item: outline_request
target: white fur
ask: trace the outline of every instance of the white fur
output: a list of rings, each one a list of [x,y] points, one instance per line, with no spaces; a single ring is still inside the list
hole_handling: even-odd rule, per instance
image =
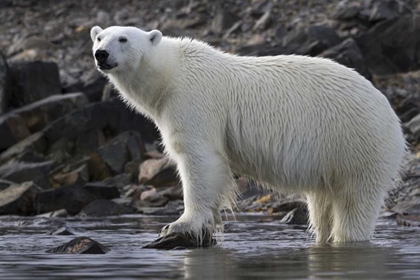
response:
[[[406,151],[406,145],[398,119],[387,100],[370,82],[354,71],[330,60],[300,56],[242,57],[224,53],[196,40],[164,37],[153,31],[149,33],[130,27],[111,27],[104,30],[93,29],[94,50],[105,49],[118,67],[104,72],[129,104],[155,121],[162,134],[167,153],[177,163],[184,190],[185,213],[176,221],[164,229],[163,235],[172,232],[190,232],[201,238],[206,234],[212,233],[221,222],[218,209],[230,199],[234,190],[232,172],[242,174],[274,190],[295,192],[307,195],[310,213],[310,222],[319,242],[343,242],[368,240],[373,234],[375,222],[387,191],[391,187],[401,167]],[[118,42],[119,36],[127,36],[128,42],[124,44]],[[157,44],[150,41],[151,36],[160,36]],[[101,42],[94,41],[96,36],[102,36]]]

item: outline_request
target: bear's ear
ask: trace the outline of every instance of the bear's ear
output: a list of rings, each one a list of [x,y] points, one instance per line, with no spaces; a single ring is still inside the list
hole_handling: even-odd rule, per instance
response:
[[[158,45],[160,42],[162,38],[162,33],[158,30],[153,30],[149,32],[149,39],[153,46],[154,45]]]
[[[90,34],[91,38],[94,43],[95,40],[97,35],[103,30],[102,28],[98,26],[95,26],[91,29]]]

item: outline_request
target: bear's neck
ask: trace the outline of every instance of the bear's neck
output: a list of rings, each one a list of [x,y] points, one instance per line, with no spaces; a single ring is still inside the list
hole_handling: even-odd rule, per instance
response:
[[[116,87],[119,91],[121,96],[127,103],[130,107],[134,107],[138,111],[156,121],[159,119],[164,109],[170,94],[170,86],[174,69],[176,69],[174,62],[176,52],[163,39],[155,51],[143,59],[138,69],[132,73],[126,73],[109,75],[109,79]]]

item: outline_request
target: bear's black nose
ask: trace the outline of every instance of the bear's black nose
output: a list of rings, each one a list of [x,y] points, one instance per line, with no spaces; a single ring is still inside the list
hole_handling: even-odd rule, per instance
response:
[[[97,50],[95,53],[95,57],[98,62],[100,63],[104,63],[107,59],[109,57],[109,53],[107,51],[103,50]]]

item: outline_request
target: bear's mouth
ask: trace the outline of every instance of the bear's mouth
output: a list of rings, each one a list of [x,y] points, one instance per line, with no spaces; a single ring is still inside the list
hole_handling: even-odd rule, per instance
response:
[[[116,63],[112,65],[110,64],[105,63],[103,64],[98,64],[98,68],[101,70],[110,70],[118,66],[118,64]]]

